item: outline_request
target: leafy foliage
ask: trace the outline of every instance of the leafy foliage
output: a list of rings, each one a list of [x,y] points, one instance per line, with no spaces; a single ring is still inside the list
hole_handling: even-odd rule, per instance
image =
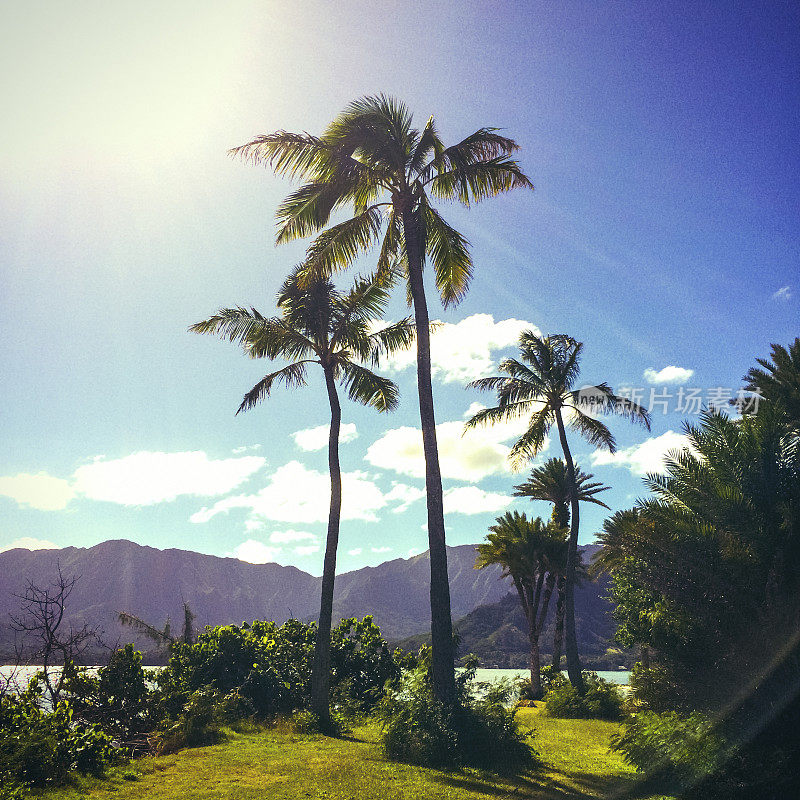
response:
[[[583,675],[584,692],[580,694],[562,674],[551,675],[548,689],[545,698],[545,710],[548,716],[563,718],[621,720],[623,699],[618,686],[599,677],[595,673],[587,672]]]
[[[723,746],[721,740],[714,734],[709,720],[697,713],[682,715],[676,712],[657,713],[646,712],[635,715],[626,722],[625,730],[612,739],[612,749],[621,753],[627,761],[652,778],[661,781],[678,790],[696,782],[700,778],[713,772],[720,759]]]
[[[379,705],[377,711],[382,727],[382,739],[385,752],[389,758],[433,767],[454,768],[462,765],[502,771],[522,769],[533,765],[535,754],[516,727],[514,710],[507,708],[515,692],[512,684],[503,682],[473,687],[474,666],[464,670],[457,676],[457,703],[445,705],[434,697],[431,683],[429,651],[424,650],[418,668],[406,672]]]
[[[79,722],[73,718],[73,709],[68,701],[62,699],[49,711],[42,706],[39,679],[34,678],[24,693],[17,695],[9,693],[0,697],[0,775],[5,775],[12,784],[38,787],[62,784],[71,771],[99,776],[119,755],[111,744],[111,737],[95,725]]]

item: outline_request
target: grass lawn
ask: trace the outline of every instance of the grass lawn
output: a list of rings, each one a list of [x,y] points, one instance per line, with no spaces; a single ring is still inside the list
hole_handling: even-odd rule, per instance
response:
[[[398,800],[405,798],[440,800],[497,800],[501,798],[540,798],[544,800],[561,800],[585,798],[613,798],[634,784],[634,771],[607,749],[610,737],[619,727],[613,722],[550,719],[540,716],[535,709],[521,709],[518,718],[523,729],[535,729],[535,746],[541,757],[541,768],[521,777],[507,778],[472,770],[445,772],[386,761],[377,742],[377,729],[370,725],[356,729],[348,740],[302,735],[281,729],[231,734],[225,742],[215,746],[184,750],[174,755],[143,759],[115,772],[106,781],[86,780],[75,786],[43,793],[46,800],[70,800],[81,797],[139,800],[143,798],[201,800],[295,800],[299,798],[325,798],[329,800]]]

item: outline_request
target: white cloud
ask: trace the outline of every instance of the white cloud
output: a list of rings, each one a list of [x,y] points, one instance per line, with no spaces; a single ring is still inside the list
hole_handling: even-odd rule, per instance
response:
[[[321,450],[328,445],[329,435],[329,425],[321,425],[313,428],[301,430],[292,434],[292,437],[299,448],[305,451],[316,451]],[[343,423],[340,429],[340,443],[346,443],[355,439],[358,435],[356,425],[352,423]]]
[[[392,551],[392,548],[387,546],[383,546],[379,547],[370,547],[371,552],[380,554],[383,553],[387,553]]]
[[[665,367],[658,371],[652,368],[647,368],[643,374],[648,383],[655,384],[682,384],[687,382],[694,374],[694,370],[672,365]]]
[[[779,289],[772,295],[772,299],[780,301],[786,301],[790,300],[793,296],[792,287],[787,285]]]
[[[274,544],[279,544],[307,540],[317,541],[317,537],[313,533],[302,531],[289,530],[285,531],[276,531],[271,534],[269,538],[269,541]]]
[[[357,556],[362,554],[363,550],[363,548],[354,548],[352,549],[347,551],[349,556]]]
[[[242,446],[234,448],[231,452],[238,455],[246,452],[250,452],[259,450],[263,446],[260,444],[250,445]]]
[[[222,499],[209,508],[204,508],[190,516],[190,522],[201,523],[206,522],[218,514],[237,508],[248,509],[252,518],[297,523],[327,522],[330,499],[330,479],[328,474],[309,469],[297,461],[291,461],[276,470],[271,476],[267,485],[256,493],[237,495]],[[343,490],[342,519],[377,520],[376,512],[387,505],[386,497],[366,473],[357,471],[342,474]]]
[[[436,322],[437,326],[431,336],[431,352],[432,374],[445,382],[465,382],[492,374],[496,367],[493,353],[497,350],[517,345],[521,332],[529,329],[540,335],[539,329],[529,322],[512,318],[495,322],[491,314],[475,314],[456,323]],[[413,366],[416,362],[416,351],[414,347],[408,350],[400,351],[383,362],[386,369],[398,371]]]
[[[483,513],[495,513],[504,509],[512,502],[512,498],[501,494],[488,492],[475,486],[468,486],[449,489],[444,492],[444,510],[445,514],[459,513],[469,515]]]
[[[268,563],[291,564],[295,559],[291,556],[306,557],[318,552],[320,548],[318,544],[306,545],[299,545],[292,548],[286,549],[278,545],[268,545],[254,539],[248,539],[236,547],[230,555],[240,560],[256,564]]]
[[[266,464],[265,458],[254,456],[220,459],[211,459],[202,451],[168,453],[143,451],[113,460],[98,459],[77,469],[74,474],[74,490],[88,498],[128,505],[149,505],[172,500],[181,495],[215,496],[230,492]]]
[[[440,465],[443,478],[474,482],[496,473],[511,472],[507,458],[511,448],[502,443],[517,438],[527,429],[528,417],[523,417],[500,425],[475,428],[465,432],[463,421],[459,420],[440,423],[436,428]],[[380,468],[393,470],[412,477],[423,478],[425,473],[421,431],[417,428],[401,427],[388,430],[368,448],[365,458],[370,463]],[[470,408],[473,413],[481,407],[474,403]],[[543,450],[547,450],[550,442],[546,442]]]
[[[244,561],[257,564],[266,563],[273,563],[282,552],[282,547],[271,547],[253,539],[249,539],[236,547],[233,552],[233,556],[238,559]]]
[[[408,509],[414,502],[425,497],[425,490],[405,484],[393,481],[391,490],[385,496],[385,501],[390,502],[399,501],[399,505],[391,510],[395,513],[401,513]]]
[[[0,477],[0,494],[11,498],[21,505],[42,510],[59,510],[64,508],[75,495],[75,491],[68,481],[63,479],[54,477],[44,472],[40,472],[36,474],[23,473],[13,476]]]
[[[651,472],[660,474],[664,469],[664,458],[668,452],[688,447],[688,440],[686,436],[673,431],[668,431],[659,436],[648,438],[643,442],[612,454],[605,450],[597,450],[591,454],[591,461],[594,466],[610,465],[617,466],[626,466],[633,474],[644,475]]]
[[[27,549],[32,551],[36,550],[51,549],[60,549],[60,547],[51,541],[28,537],[22,537],[12,541],[7,545],[0,546],[0,552],[4,552],[9,550],[18,548]]]

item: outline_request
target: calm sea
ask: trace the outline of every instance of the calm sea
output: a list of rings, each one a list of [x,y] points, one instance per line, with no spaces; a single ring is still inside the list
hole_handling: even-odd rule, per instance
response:
[[[16,688],[21,689],[25,687],[32,676],[39,671],[40,667],[21,667],[16,669],[12,666],[0,665],[0,679],[4,682],[7,677],[11,678]],[[521,669],[476,669],[476,680],[483,682],[494,681],[506,677],[513,679],[529,677],[529,670]],[[630,671],[625,670],[617,671],[597,671],[598,676],[616,684],[627,685],[629,681]],[[159,669],[159,667],[154,667],[150,669]]]

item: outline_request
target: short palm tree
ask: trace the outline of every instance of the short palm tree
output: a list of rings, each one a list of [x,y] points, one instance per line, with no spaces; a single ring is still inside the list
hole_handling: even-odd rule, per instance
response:
[[[510,458],[513,466],[518,467],[540,453],[552,424],[556,425],[570,485],[576,486],[576,473],[566,434],[567,424],[591,444],[616,452],[615,439],[605,424],[587,411],[587,403],[591,400],[592,413],[619,414],[650,428],[649,411],[625,398],[618,397],[606,383],[596,384],[589,393],[574,388],[578,378],[583,345],[567,335],[539,336],[529,329],[520,335],[521,360],[510,358],[500,363],[499,368],[504,375],[480,379],[471,383],[472,387],[497,392],[498,405],[480,411],[465,423],[467,428],[509,420],[526,414],[531,414],[528,429],[511,449]],[[574,594],[579,526],[579,494],[573,490],[570,495],[571,519],[565,581],[565,645],[568,673],[573,686],[582,691],[583,685],[577,647],[574,612]]]
[[[331,484],[331,492],[319,619],[312,675],[312,695],[313,709],[324,725],[329,721],[330,637],[342,494],[341,472],[338,453],[341,413],[337,382],[343,384],[351,400],[385,411],[392,410],[397,405],[398,389],[392,381],[373,372],[365,364],[377,365],[382,355],[410,346],[414,337],[413,325],[408,318],[372,333],[373,320],[381,314],[388,295],[386,284],[374,279],[358,279],[348,292],[341,292],[327,279],[309,279],[305,265],[300,265],[286,279],[278,295],[279,316],[266,318],[254,309],[228,308],[189,329],[197,333],[212,333],[241,345],[252,358],[285,359],[289,364],[267,375],[245,394],[237,413],[251,408],[268,396],[275,385],[282,383],[289,389],[305,385],[307,366],[314,363],[322,368],[331,412],[328,455]]]
[[[570,525],[570,486],[566,464],[563,459],[553,457],[542,465],[533,469],[527,481],[515,487],[515,495],[552,503],[551,524],[568,530]],[[557,594],[556,617],[553,652],[553,667],[560,671],[561,657],[563,646],[567,548],[564,548],[563,559],[553,559],[553,567],[550,574],[555,576],[558,590]],[[577,487],[579,501],[590,502],[607,508],[609,507],[595,496],[609,487],[592,480],[594,475],[585,473],[575,464],[575,480]]]
[[[428,260],[444,306],[457,303],[467,292],[473,268],[468,241],[445,221],[434,206],[432,200],[455,200],[467,205],[518,187],[533,187],[511,155],[518,145],[492,128],[481,128],[454,146],[444,147],[431,116],[421,131],[412,126],[412,116],[405,105],[383,95],[356,100],[337,117],[320,137],[282,131],[258,137],[231,152],[245,160],[265,164],[279,174],[305,181],[278,209],[278,243],[316,234],[324,229],[334,212],[350,207],[354,216],[321,232],[308,250],[309,265],[324,275],[348,267],[357,255],[379,245],[378,271],[382,274],[398,269],[406,277],[409,302],[413,307],[417,330],[417,372],[420,415],[425,463],[431,583],[432,670],[434,694],[445,703],[455,700],[454,659],[442,492],[431,381],[429,318],[422,271]]]
[[[496,524],[490,527],[485,541],[477,546],[476,568],[481,569],[495,564],[502,567],[502,577],[510,577],[516,589],[527,621],[530,655],[531,692],[534,699],[542,697],[540,667],[539,638],[544,625],[553,588],[553,581],[548,579],[551,561],[557,553],[559,543],[564,541],[561,530],[547,525],[539,517],[529,521],[525,514],[514,511],[506,513],[496,519]]]

